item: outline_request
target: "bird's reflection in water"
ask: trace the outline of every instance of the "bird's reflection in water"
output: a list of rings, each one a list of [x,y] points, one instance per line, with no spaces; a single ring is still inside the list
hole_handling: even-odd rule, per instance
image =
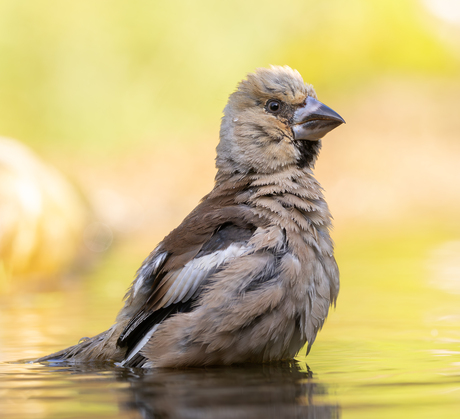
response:
[[[138,411],[143,418],[285,418],[312,418],[321,419],[338,418],[340,414],[339,406],[318,401],[327,393],[327,387],[313,379],[311,371],[294,362],[271,365],[250,365],[203,369],[141,371],[138,376],[135,370],[127,371],[119,378],[130,382],[129,397],[120,403],[120,408],[125,411]]]
[[[271,364],[250,364],[227,367],[180,369],[114,368],[105,364],[83,364],[75,365],[47,362],[45,368],[57,367],[56,374],[70,373],[71,378],[77,374],[80,378],[74,381],[80,385],[97,380],[101,384],[101,378],[120,385],[100,385],[92,389],[92,397],[106,400],[107,394],[97,392],[107,392],[108,387],[118,404],[120,417],[139,418],[182,418],[186,419],[269,418],[300,418],[331,419],[340,417],[340,407],[336,404],[328,402],[328,387],[324,383],[320,383],[305,363],[291,361]]]

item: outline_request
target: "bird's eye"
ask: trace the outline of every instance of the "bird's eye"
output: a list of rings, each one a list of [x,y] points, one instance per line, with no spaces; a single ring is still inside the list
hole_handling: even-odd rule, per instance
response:
[[[266,108],[267,110],[272,113],[277,113],[281,108],[281,102],[277,100],[271,100],[267,103]]]

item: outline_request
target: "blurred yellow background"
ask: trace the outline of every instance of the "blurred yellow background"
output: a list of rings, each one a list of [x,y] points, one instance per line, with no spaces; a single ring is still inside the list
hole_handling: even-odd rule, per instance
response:
[[[449,242],[446,260],[457,270],[460,199],[459,165],[460,157],[460,7],[456,1],[438,0],[263,1],[120,1],[5,0],[0,3],[0,136],[11,138],[29,147],[46,172],[58,169],[65,178],[56,173],[62,188],[58,212],[46,204],[28,208],[18,188],[19,210],[8,210],[17,217],[0,231],[0,295],[28,290],[73,288],[83,272],[93,272],[99,266],[112,273],[96,295],[110,299],[112,318],[123,294],[143,258],[171,229],[175,227],[213,186],[214,154],[222,110],[236,83],[257,67],[275,64],[295,67],[316,88],[319,99],[340,113],[348,123],[326,136],[316,171],[334,216],[338,258],[345,265],[351,260],[350,249],[371,249],[370,243],[386,255],[405,255],[416,242],[426,255]],[[2,209],[12,204],[11,182],[7,181],[9,192],[0,194]],[[354,266],[342,274],[344,291],[353,280]],[[4,173],[11,155],[5,150],[0,159],[0,173]],[[47,235],[50,216],[63,227]],[[84,274],[97,285],[105,275]],[[46,186],[38,187],[43,203],[47,202]],[[27,228],[34,229],[33,241],[23,237]],[[35,214],[35,222],[28,224],[28,209]],[[17,175],[29,165],[26,161],[18,166]],[[38,184],[47,176],[32,175]],[[16,239],[12,224],[23,239]]]
[[[249,71],[272,64],[289,65],[315,86],[319,99],[342,115],[348,123],[327,135],[315,170],[335,219],[336,255],[341,272],[342,286],[338,302],[306,361],[323,384],[333,383],[331,402],[342,407],[345,417],[445,417],[458,411],[460,295],[460,3],[455,0],[286,0],[282,1],[140,0],[1,0],[0,9],[0,362],[38,357],[76,343],[81,337],[94,335],[111,326],[125,292],[142,260],[171,229],[177,226],[212,187],[220,118],[228,96]],[[16,377],[10,374],[0,390],[0,411],[22,417],[37,411],[47,418],[66,413],[110,417],[118,410],[116,403],[84,404],[74,395],[86,393],[68,388],[60,400],[53,391],[62,387],[59,373],[49,391],[25,366]],[[407,407],[412,414],[396,415],[399,406]]]

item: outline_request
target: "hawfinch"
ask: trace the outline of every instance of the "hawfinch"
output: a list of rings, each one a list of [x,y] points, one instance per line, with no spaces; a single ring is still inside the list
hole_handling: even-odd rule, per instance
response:
[[[215,186],[177,228],[164,238],[142,264],[126,296],[124,305],[113,326],[101,334],[37,361],[61,360],[68,362],[109,361],[123,367],[186,367],[255,362],[269,362],[293,358],[306,343],[309,351],[328,314],[329,307],[336,302],[339,290],[339,273],[333,254],[333,243],[330,236],[331,216],[320,185],[314,177],[312,170],[321,147],[321,137],[344,122],[340,115],[317,100],[313,86],[304,83],[300,74],[288,67],[273,66],[259,69],[240,82],[224,110],[217,149]]]

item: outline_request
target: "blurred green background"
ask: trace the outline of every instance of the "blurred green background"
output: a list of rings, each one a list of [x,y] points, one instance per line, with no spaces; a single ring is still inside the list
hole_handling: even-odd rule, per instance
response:
[[[334,215],[339,258],[343,243],[422,234],[442,240],[459,238],[460,181],[458,176],[460,117],[460,5],[451,0],[325,1],[254,1],[250,2],[178,1],[35,1],[7,0],[0,2],[0,134],[28,146],[33,154],[27,158],[41,160],[34,172],[31,163],[11,144],[0,148],[3,192],[0,214],[0,288],[4,292],[31,278],[39,289],[52,278],[59,283],[70,265],[79,270],[121,245],[139,262],[196,204],[213,185],[214,153],[223,106],[239,80],[257,67],[275,64],[293,66],[316,88],[319,98],[344,116],[348,123],[327,136],[316,171]],[[127,278],[114,278],[127,286]],[[11,178],[23,179],[16,185]]]
[[[17,138],[43,153],[97,153],[102,158],[148,144],[162,144],[175,134],[185,142],[198,141],[203,131],[216,133],[223,106],[238,81],[255,68],[272,64],[288,65],[299,70],[306,80],[315,85],[321,97],[348,105],[384,78],[457,78],[460,69],[458,26],[433,14],[445,1],[390,0],[386,1],[349,0],[346,4],[338,0],[324,2],[306,1],[240,1],[226,2],[204,1],[172,1],[168,2],[103,0],[95,1],[5,1],[0,3],[0,127],[3,135]]]
[[[229,94],[247,73],[270,64],[289,65],[315,86],[319,99],[341,114],[348,123],[326,136],[316,170],[335,220],[336,255],[341,268],[342,288],[336,312],[332,313],[308,360],[314,369],[338,368],[344,383],[354,380],[349,369],[376,371],[376,360],[392,360],[398,354],[397,366],[427,371],[423,362],[413,365],[412,353],[419,348],[431,353],[454,353],[459,344],[460,244],[460,139],[460,4],[456,0],[237,1],[59,0],[4,0],[0,2],[0,135],[16,141],[0,140],[0,361],[43,355],[107,328],[113,321],[123,295],[142,260],[167,233],[178,224],[213,186],[215,149],[221,115]],[[360,403],[358,392],[338,397],[344,405],[355,406]],[[443,371],[457,369],[444,358]]]
[[[32,172],[31,163],[7,146],[0,147],[3,191],[0,215],[0,290],[14,290],[18,284],[32,280],[39,290],[45,282],[60,282],[70,266],[77,270],[122,245],[139,262],[179,222],[213,186],[214,154],[222,109],[238,81],[255,68],[275,64],[295,67],[316,89],[320,99],[343,115],[348,123],[326,137],[316,171],[334,215],[339,258],[342,243],[421,235],[455,239],[459,235],[460,185],[458,173],[460,118],[460,6],[452,0],[337,1],[233,1],[88,1],[5,1],[0,2],[0,134],[28,146],[41,166]],[[126,286],[131,278],[113,278]],[[10,178],[23,179],[16,185]]]
[[[76,225],[84,224],[91,249],[101,252],[120,237],[148,238],[150,248],[176,225],[212,186],[214,153],[223,106],[239,80],[257,67],[276,64],[293,66],[316,88],[319,98],[344,116],[348,124],[328,136],[316,172],[326,189],[328,200],[335,216],[338,235],[368,223],[371,229],[386,230],[440,224],[459,233],[460,182],[457,175],[460,90],[460,15],[458,3],[450,0],[326,1],[287,1],[282,4],[275,1],[172,1],[168,2],[103,0],[93,1],[4,1],[0,5],[0,135],[25,143],[49,163],[59,169],[80,189],[89,210],[89,221],[84,222],[80,211]],[[10,232],[10,241],[3,240],[3,253],[12,252],[14,232]],[[55,266],[65,265],[73,257],[66,255]],[[30,248],[38,248],[42,239],[38,234]],[[34,262],[29,262],[21,272],[33,270]],[[70,240],[77,242],[81,239],[73,232]],[[39,214],[35,229],[40,229]]]

